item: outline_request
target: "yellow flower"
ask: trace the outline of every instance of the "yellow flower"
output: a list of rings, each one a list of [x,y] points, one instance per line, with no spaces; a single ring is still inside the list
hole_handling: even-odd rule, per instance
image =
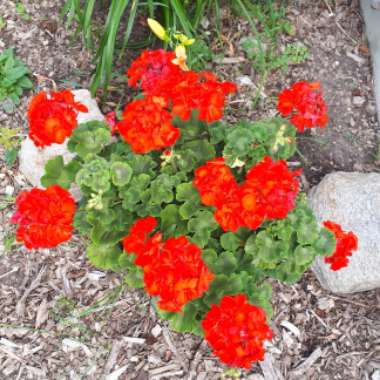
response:
[[[178,40],[180,41],[181,45],[186,46],[184,47],[192,45],[195,41],[195,39],[194,38],[190,38],[183,34],[175,34],[174,37]]]
[[[189,69],[186,64],[187,55],[186,54],[186,50],[184,46],[182,45],[178,45],[175,50],[176,58],[172,60],[172,63],[178,65],[182,70],[186,71],[190,70]]]
[[[164,41],[168,41],[169,39],[169,37],[166,31],[162,25],[157,21],[153,19],[149,18],[148,17],[147,22],[148,24],[153,33],[160,39]]]

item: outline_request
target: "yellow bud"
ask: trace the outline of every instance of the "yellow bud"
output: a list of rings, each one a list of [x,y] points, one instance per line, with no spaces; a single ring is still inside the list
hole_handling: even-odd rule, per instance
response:
[[[168,41],[169,39],[169,38],[166,31],[162,25],[157,21],[153,19],[149,18],[148,17],[147,21],[150,28],[155,35],[160,39],[164,41]]]
[[[180,41],[181,45],[185,46],[189,46],[193,44],[195,41],[195,39],[191,38],[191,39],[186,36],[187,35],[181,34],[175,34],[174,37],[178,40]]]

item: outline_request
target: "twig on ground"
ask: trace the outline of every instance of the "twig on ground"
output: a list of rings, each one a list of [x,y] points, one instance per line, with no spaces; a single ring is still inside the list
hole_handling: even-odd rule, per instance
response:
[[[185,370],[188,370],[189,366],[187,362],[179,353],[177,349],[173,343],[171,338],[169,330],[168,331],[167,327],[164,327],[163,330],[163,336],[169,348],[175,356],[181,365]]]
[[[32,282],[30,286],[26,289],[24,293],[17,303],[15,310],[17,315],[21,317],[23,317],[25,310],[25,304],[26,300],[29,295],[34,289],[38,287],[44,274],[46,270],[46,266],[43,266],[36,277]]]
[[[290,378],[293,378],[297,376],[300,376],[306,372],[323,354],[323,352],[320,347],[316,348],[312,353],[306,360],[290,373]]]
[[[115,340],[113,343],[111,351],[107,361],[104,367],[104,372],[103,370],[104,376],[109,375],[117,360],[120,351],[123,345],[123,343],[124,342]]]
[[[260,366],[263,372],[265,380],[284,380],[283,376],[282,375],[278,369],[274,365],[271,354],[267,352],[264,357],[264,360],[260,362]]]

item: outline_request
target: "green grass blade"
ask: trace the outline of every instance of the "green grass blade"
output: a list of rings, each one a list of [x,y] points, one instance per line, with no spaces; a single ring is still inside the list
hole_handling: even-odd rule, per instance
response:
[[[87,0],[84,11],[83,16],[83,31],[85,43],[88,48],[92,46],[92,40],[91,25],[91,21],[94,9],[94,7],[96,0]]]
[[[125,31],[124,36],[121,53],[120,52],[120,57],[122,57],[129,40],[135,21],[138,6],[140,1],[138,0],[132,0],[132,2],[129,14],[127,26]]]
[[[147,4],[148,6],[148,10],[149,16],[150,18],[154,18],[154,4],[153,0],[148,0]]]
[[[180,24],[183,29],[184,32],[189,36],[193,36],[194,32],[194,30],[189,19],[186,15],[186,13],[182,4],[179,0],[171,0],[171,5],[174,12],[173,12],[176,16],[178,19]]]
[[[113,60],[113,54],[114,54],[117,32],[120,26],[120,22],[125,10],[129,3],[129,0],[112,0],[111,7],[107,16],[104,34],[100,44],[97,56],[100,58],[90,87],[93,96],[101,84],[106,91],[106,89],[110,80],[112,72]]]

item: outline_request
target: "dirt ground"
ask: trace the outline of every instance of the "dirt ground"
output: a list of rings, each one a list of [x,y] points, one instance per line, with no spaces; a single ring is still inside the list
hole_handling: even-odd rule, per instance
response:
[[[10,206],[0,211],[0,379],[105,379],[109,380],[210,379],[240,378],[254,380],[272,379],[270,372],[275,370],[279,379],[344,380],[378,380],[380,376],[380,289],[342,297],[334,295],[322,289],[312,273],[308,271],[299,283],[288,287],[274,282],[274,315],[271,325],[275,335],[265,362],[248,372],[229,372],[211,353],[204,342],[194,336],[174,333],[156,316],[144,292],[128,290],[122,283],[122,275],[96,270],[87,263],[83,243],[78,237],[56,249],[29,252],[17,245],[7,252],[4,245],[13,230],[8,221],[14,209]],[[251,79],[253,85],[245,85],[233,101],[234,110],[230,117],[241,114],[253,119],[272,113],[275,95],[286,85],[296,80],[318,80],[322,82],[330,109],[331,122],[327,130],[306,134],[301,141],[301,155],[294,157],[305,167],[307,180],[313,184],[331,170],[377,170],[376,161],[378,125],[375,114],[370,63],[358,1],[322,1],[290,1],[286,17],[296,26],[297,36],[282,38],[301,41],[310,49],[311,58],[305,63],[291,68],[287,74],[275,73],[268,78],[263,97],[257,108],[252,108],[252,99],[258,77],[237,44],[240,38],[248,33],[248,25],[242,20],[238,23],[226,13],[222,30],[230,42],[224,46],[225,63],[213,65],[221,76],[235,80],[244,75]],[[62,0],[24,1],[30,21],[16,14],[14,0],[0,0],[0,14],[7,22],[6,28],[0,31],[0,48],[15,47],[17,53],[35,74],[36,90],[51,86],[52,79],[60,86],[87,86],[91,69],[91,55],[84,50],[78,38],[72,38],[73,27],[67,32],[56,14]],[[5,168],[3,153],[0,151],[0,194],[16,195],[29,186],[15,166],[12,170]],[[30,94],[26,94],[14,116],[0,113],[0,127],[19,127],[26,133],[25,111]]]

